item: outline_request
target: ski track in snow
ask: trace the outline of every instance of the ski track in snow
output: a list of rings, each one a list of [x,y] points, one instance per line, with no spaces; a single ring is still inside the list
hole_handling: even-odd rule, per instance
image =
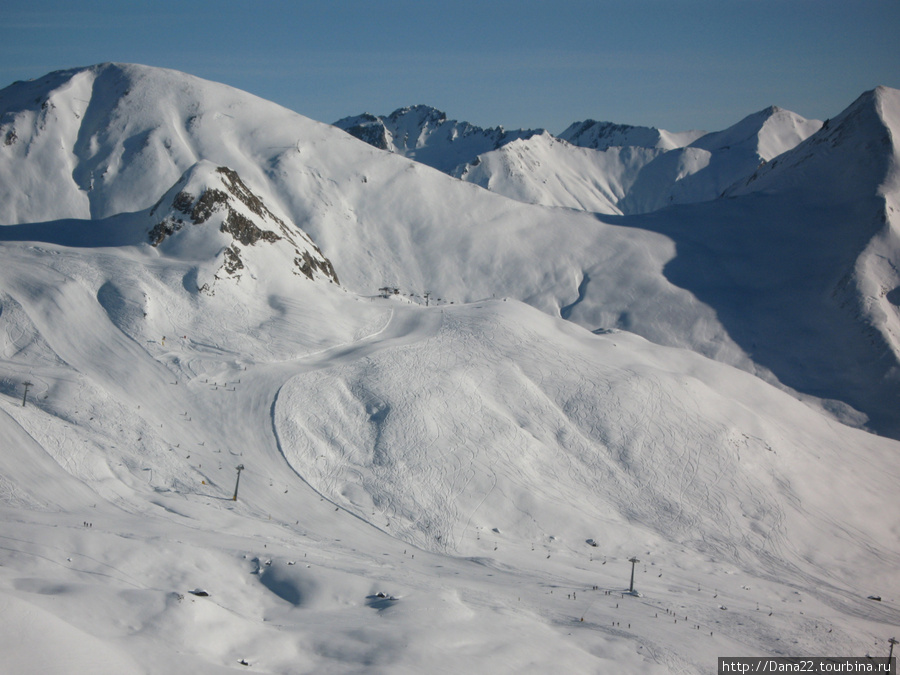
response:
[[[815,404],[728,366],[613,329],[598,335],[548,315],[563,314],[594,328],[637,323],[658,336],[683,322],[705,336],[677,335],[671,344],[726,350],[733,348],[712,307],[667,282],[662,270],[685,260],[679,227],[712,207],[702,205],[610,224],[558,210],[522,206],[365,147],[323,126],[210,83],[133,67],[110,66],[21,85],[48,93],[39,112],[26,106],[15,115],[19,138],[35,153],[58,145],[80,159],[62,167],[60,199],[40,205],[11,199],[6,207],[52,216],[109,215],[152,198],[157,183],[173,186],[184,164],[215,155],[222,164],[234,163],[274,209],[289,214],[341,257],[356,290],[401,277],[404,293],[438,281],[461,297],[481,297],[515,288],[546,312],[503,299],[423,308],[400,299],[369,298],[283,270],[278,257],[244,245],[247,267],[233,275],[222,274],[221,231],[186,228],[194,243],[216,249],[210,261],[185,244],[179,255],[145,245],[144,212],[103,221],[48,223],[12,228],[0,251],[0,627],[4,664],[15,672],[226,673],[238,667],[256,672],[708,672],[722,655],[881,655],[899,619],[898,442],[842,426]],[[834,129],[758,171],[759,184],[772,183],[789,162],[826,161],[856,117]],[[576,255],[522,266],[561,234]],[[679,152],[678,168],[701,175],[709,150]],[[148,112],[162,102],[186,118],[162,127]],[[766,197],[731,200],[733,223],[748,203],[767,216]],[[265,142],[287,152],[259,148],[247,117],[266,120]],[[591,189],[609,202],[621,186],[601,182]],[[637,597],[624,594],[633,556]],[[798,333],[776,325],[773,337],[791,340]],[[120,148],[115,125],[134,132]],[[73,105],[80,96],[93,98],[88,110]],[[572,192],[578,206],[598,202]]]
[[[333,507],[354,515],[361,527],[372,527],[423,557],[445,555],[454,579],[464,570],[460,599],[470,607],[517,606],[513,589],[542,588],[547,600],[528,599],[529,610],[555,626],[572,626],[582,635],[602,635],[613,644],[639,639],[643,657],[671,672],[699,672],[674,629],[648,631],[645,616],[674,610],[680,596],[696,625],[732,639],[748,634],[729,649],[751,653],[778,634],[762,620],[722,623],[723,613],[709,599],[720,594],[739,607],[738,586],[713,571],[743,564],[735,578],[811,593],[832,605],[844,596],[841,614],[871,620],[841,585],[825,587],[821,575],[803,571],[800,560],[785,569],[785,515],[776,496],[735,473],[738,456],[762,452],[763,441],[741,433],[708,430],[688,378],[677,402],[670,386],[643,364],[602,365],[574,351],[561,358],[532,330],[511,333],[496,313],[502,302],[468,308],[394,308],[364,336],[292,360],[211,366],[232,351],[208,351],[201,342],[147,343],[107,335],[106,344],[130,356],[132,375],[160,383],[141,392],[141,408],[154,418],[202,418],[227,401],[218,418],[231,421],[218,431],[208,427],[188,441],[205,463],[215,460],[213,445],[229,450],[232,460],[251,461],[239,448],[252,446],[252,430],[269,428],[273,449],[255,453],[242,486],[249,496],[281,491],[267,475],[296,492],[282,472],[289,467]],[[140,464],[116,475],[131,486],[99,493],[124,513],[152,519],[161,528],[172,518],[197,537],[206,529],[191,502],[218,510],[229,504],[223,466],[199,473],[225,494],[216,501],[170,450],[154,456],[154,473],[141,488],[130,476],[144,473]],[[682,561],[660,567],[655,555],[641,573],[645,590],[656,569],[663,570],[665,584],[628,609],[614,606],[624,598],[590,591],[589,577],[610,580],[602,588],[618,594],[633,528]],[[70,382],[72,409],[97,417],[112,401],[58,365],[54,380]],[[262,540],[284,546],[298,536],[308,542],[318,566],[340,565],[325,536],[285,521],[283,535]],[[692,561],[665,540],[731,557],[728,566],[707,565],[724,588],[711,591]],[[128,586],[148,587],[137,576],[96,556],[78,556],[84,573]],[[379,568],[417,589],[432,586],[417,572],[367,562],[355,548],[343,552],[364,576]],[[88,342],[66,357],[83,372],[106,374],[104,351]],[[97,487],[70,439],[55,451],[61,469]],[[267,522],[272,504],[249,498],[233,505],[235,515]],[[732,521],[735,508],[756,510],[755,519],[766,531],[758,539]],[[597,522],[607,533],[592,563],[585,558],[584,533],[598,534]],[[614,334],[591,339],[609,355],[627,337]],[[560,595],[568,586],[587,598],[571,607]],[[29,544],[35,555],[58,568],[63,545],[51,557]],[[64,286],[61,291],[79,308],[89,297]],[[488,587],[475,583],[477,567],[487,571]],[[604,625],[617,614],[634,628]],[[668,471],[656,460],[659,446],[666,447]],[[37,407],[16,411],[26,423]],[[620,565],[618,575],[606,576],[607,563]],[[774,568],[789,573],[793,581],[778,580]],[[725,440],[723,453],[703,451]],[[858,644],[858,639],[841,633],[842,644]],[[691,542],[692,532],[716,536]],[[556,514],[576,515],[574,526]],[[146,506],[138,494],[156,494]],[[21,540],[6,553],[25,549]],[[188,455],[184,436],[178,449]],[[19,594],[33,587],[19,583]]]

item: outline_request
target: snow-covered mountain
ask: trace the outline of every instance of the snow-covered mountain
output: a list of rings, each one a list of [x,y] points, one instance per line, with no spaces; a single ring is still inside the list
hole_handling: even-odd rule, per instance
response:
[[[459,167],[453,172],[454,176],[494,192],[526,203],[571,208],[595,213],[622,214],[620,206],[641,174],[641,170],[659,156],[661,151],[637,146],[615,147],[601,152],[571,145],[546,133],[510,143],[499,149],[479,155],[473,162]]]
[[[627,329],[661,344],[688,348],[806,393],[841,401],[879,423],[873,427],[892,435],[896,386],[890,374],[898,359],[893,352],[885,359],[881,344],[864,338],[846,343],[836,337],[878,331],[863,312],[828,312],[796,299],[809,293],[829,307],[837,303],[835,285],[847,276],[870,235],[860,234],[861,246],[849,251],[840,238],[823,241],[812,266],[822,269],[822,279],[804,274],[800,267],[769,254],[711,276],[731,255],[684,278],[679,271],[692,255],[675,243],[702,231],[707,250],[733,251],[745,235],[733,225],[736,217],[753,233],[748,244],[763,251],[784,252],[784,232],[802,233],[802,225],[760,226],[799,219],[817,232],[822,218],[838,230],[847,230],[846,215],[832,209],[823,215],[799,204],[792,191],[799,188],[815,196],[824,179],[800,166],[781,185],[782,197],[761,202],[750,196],[697,204],[698,223],[685,224],[680,214],[603,221],[593,214],[534,207],[467,185],[405,158],[364,145],[340,131],[232,89],[170,71],[108,64],[46,76],[40,83],[20,83],[5,90],[1,133],[12,140],[0,154],[3,222],[10,224],[65,218],[103,218],[150,207],[200,159],[235,172],[254,195],[309,236],[329,260],[346,290],[364,294],[389,285],[420,297],[427,293],[459,303],[492,296],[516,298],[593,330]],[[586,150],[543,135],[506,144],[503,155],[530,159],[520,145],[543,147],[546,162],[520,168],[519,177],[553,171],[558,155],[576,157],[605,177],[591,186],[576,169],[560,171],[551,183],[586,205],[592,188],[607,196],[607,205],[633,187],[644,169],[672,152],[607,149],[609,171]],[[686,150],[751,157],[788,146],[815,125],[773,108]],[[851,203],[873,209],[866,218],[881,219],[877,195],[888,175],[894,144],[883,145],[884,123],[854,126],[847,148],[878,146],[885,158],[880,164],[868,154],[860,160],[875,168],[855,174]],[[766,357],[771,340],[759,332],[769,319],[773,293],[784,298],[780,325],[786,334]],[[724,296],[698,301],[698,281],[733,288]],[[769,288],[757,314],[747,313],[738,297]],[[727,324],[736,308],[753,330]],[[797,272],[780,285],[760,281],[781,276],[783,268]],[[875,370],[849,389],[865,361]],[[843,165],[832,162],[829,175],[840,176]],[[808,139],[809,147],[818,147],[822,130]],[[868,290],[853,301],[866,306]],[[35,195],[60,195],[59,199],[36,199]],[[732,269],[748,269],[738,280]],[[844,421],[863,417],[841,413]],[[814,250],[798,242],[800,252]]]
[[[795,146],[818,129],[821,123],[772,106],[750,116],[722,132],[673,134],[655,129],[589,122],[574,124],[560,137],[566,144],[548,135],[532,137],[481,155],[471,163],[454,171],[453,175],[509,197],[530,203],[579,209],[609,214],[644,214],[675,204],[702,202],[715,199],[735,183],[747,178],[762,164]]]
[[[202,160],[190,169],[161,199],[148,213],[152,224],[148,236],[149,242],[167,255],[214,262],[208,278],[197,278],[198,290],[214,293],[214,283],[224,276],[239,280],[245,273],[255,278],[270,276],[287,270],[312,280],[318,276],[339,283],[333,266],[302,230],[276,216],[241,180],[237,173],[225,167],[216,167]],[[274,259],[268,250],[257,261],[256,252],[263,247],[276,249],[281,256]]]
[[[886,639],[900,620],[900,539],[895,522],[900,461],[897,240],[899,92],[871,91],[821,128],[782,110],[767,110],[690,147],[578,147],[542,132],[481,154],[482,181],[498,155],[520,162],[522,199],[511,199],[411,161],[412,133],[391,153],[249,94],[173,71],[121,64],[62,71],[0,93],[0,412],[0,539],[0,644],[12,672],[225,673],[237,668],[261,672],[709,672],[719,655],[886,654]],[[668,153],[709,153],[709,179],[760,158],[722,197],[641,214],[617,215],[643,170]],[[410,130],[429,128],[421,148],[439,148],[441,120],[424,110]],[[572,208],[525,203],[566,194]],[[633,563],[638,596],[626,594]]]
[[[445,113],[429,106],[418,105],[398,109],[387,116],[378,116],[367,113],[360,115],[343,118],[333,124],[354,136],[378,148],[399,154],[449,174],[459,166],[473,160],[480,154],[493,150],[513,141],[544,133],[543,130],[506,130],[501,126],[486,129],[454,120],[448,120]]]
[[[588,120],[571,124],[558,138],[543,130],[504,131],[502,127],[484,130],[464,122],[448,121],[446,113],[421,105],[399,109],[387,117],[365,114],[340,120],[334,124],[373,146],[399,154],[505,196],[528,203],[571,208],[606,214],[631,214],[651,212],[675,204],[700,202],[715,199],[734,184],[751,176],[759,166],[797,145],[820,128],[822,123],[773,106],[749,116],[725,130],[711,133],[696,131],[675,133],[664,130]]]
[[[575,122],[565,129],[558,137],[573,145],[596,150],[607,150],[613,147],[639,147],[653,149],[670,150],[686,146],[704,135],[703,131],[672,132],[652,127],[644,127],[608,122],[601,122],[590,120]]]
[[[661,154],[645,166],[620,205],[624,213],[647,213],[674,204],[697,203],[715,199],[735,183],[747,178],[762,164],[793,148],[820,128],[822,123],[817,120],[807,120],[796,114],[776,107],[771,107],[747,117],[724,131],[706,134],[686,146]]]

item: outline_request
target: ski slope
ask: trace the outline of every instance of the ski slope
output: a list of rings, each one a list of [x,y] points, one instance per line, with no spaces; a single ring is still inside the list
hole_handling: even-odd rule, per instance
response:
[[[403,300],[359,297],[326,282],[297,278],[289,295],[265,282],[222,284],[213,297],[180,284],[193,261],[160,257],[152,247],[82,248],[23,242],[2,247],[2,426],[4,439],[0,584],[6,661],[18,672],[216,673],[245,667],[254,672],[549,672],[707,672],[718,654],[878,653],[896,620],[900,562],[892,492],[900,471],[897,443],[837,424],[789,395],[742,371],[620,331],[597,335],[512,300],[423,307]],[[639,598],[622,595],[636,554]],[[21,381],[33,382],[23,408]],[[245,467],[233,502],[237,464]],[[249,297],[269,297],[250,311]]]
[[[721,656],[885,655],[900,618],[900,444],[896,439],[896,237],[898,92],[880,87],[801,142],[810,125],[774,108],[691,150],[711,153],[744,138],[746,152],[785,150],[713,200],[629,216],[523,203],[458,180],[242,92],[170,71],[109,63],[3,89],[0,158],[0,589],[0,646],[10,673],[345,673],[494,672],[707,673]],[[573,196],[589,196],[556,152],[592,162],[598,153],[538,135],[500,149],[536,159]],[[636,174],[607,169],[604,190],[621,195]],[[633,568],[637,594],[627,594]]]

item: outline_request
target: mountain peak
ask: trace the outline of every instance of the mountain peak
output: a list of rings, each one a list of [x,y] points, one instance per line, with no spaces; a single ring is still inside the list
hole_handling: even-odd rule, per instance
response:
[[[385,117],[372,115],[368,113],[343,118],[335,122],[334,126],[375,147],[401,155],[451,175],[454,171],[472,161],[480,154],[496,149],[512,141],[542,133],[543,129],[529,130],[506,130],[501,126],[490,128],[480,128],[469,123],[448,119],[446,113],[430,106],[421,104],[397,109]]]
[[[712,151],[742,149],[756,154],[759,160],[767,161],[794,147],[814,133],[823,125],[820,120],[808,120],[795,113],[774,105],[747,116],[735,124],[722,131],[709,133],[691,143],[690,147]]]
[[[447,121],[446,113],[428,105],[418,104],[417,105],[399,108],[391,113],[388,117],[389,120],[395,123],[404,118],[409,118],[416,121],[419,125],[430,124],[439,124]]]
[[[879,87],[862,94],[838,116],[822,123],[816,132],[794,147],[762,166],[745,181],[728,190],[729,196],[758,191],[767,191],[799,188],[831,201],[849,201],[857,199],[860,193],[868,193],[888,178],[890,158],[897,153],[894,140],[900,133],[900,91],[885,87]]]
[[[263,200],[248,187],[234,170],[202,160],[189,169],[149,212],[150,225],[147,236],[150,244],[176,257],[207,258],[222,258],[221,265],[213,275],[215,280],[225,277],[238,278],[247,266],[249,252],[258,245],[275,245],[291,259],[293,273],[310,279],[323,278],[335,283],[339,283],[332,264],[305,233],[293,224],[289,225],[266,206]],[[212,285],[207,282],[206,291]]]

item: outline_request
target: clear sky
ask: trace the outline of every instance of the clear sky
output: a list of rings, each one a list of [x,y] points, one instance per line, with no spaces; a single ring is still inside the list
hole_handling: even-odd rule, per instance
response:
[[[425,103],[478,126],[543,127],[557,134],[573,121],[587,119],[656,126],[673,131],[691,129],[720,130],[769,105],[778,105],[810,118],[834,117],[864,91],[882,84],[900,89],[900,0],[382,0],[183,0],[179,2],[131,0],[1,0],[0,5],[0,87],[55,70],[110,61],[130,62],[176,69],[243,89],[326,123],[360,112],[387,114],[401,106]]]

